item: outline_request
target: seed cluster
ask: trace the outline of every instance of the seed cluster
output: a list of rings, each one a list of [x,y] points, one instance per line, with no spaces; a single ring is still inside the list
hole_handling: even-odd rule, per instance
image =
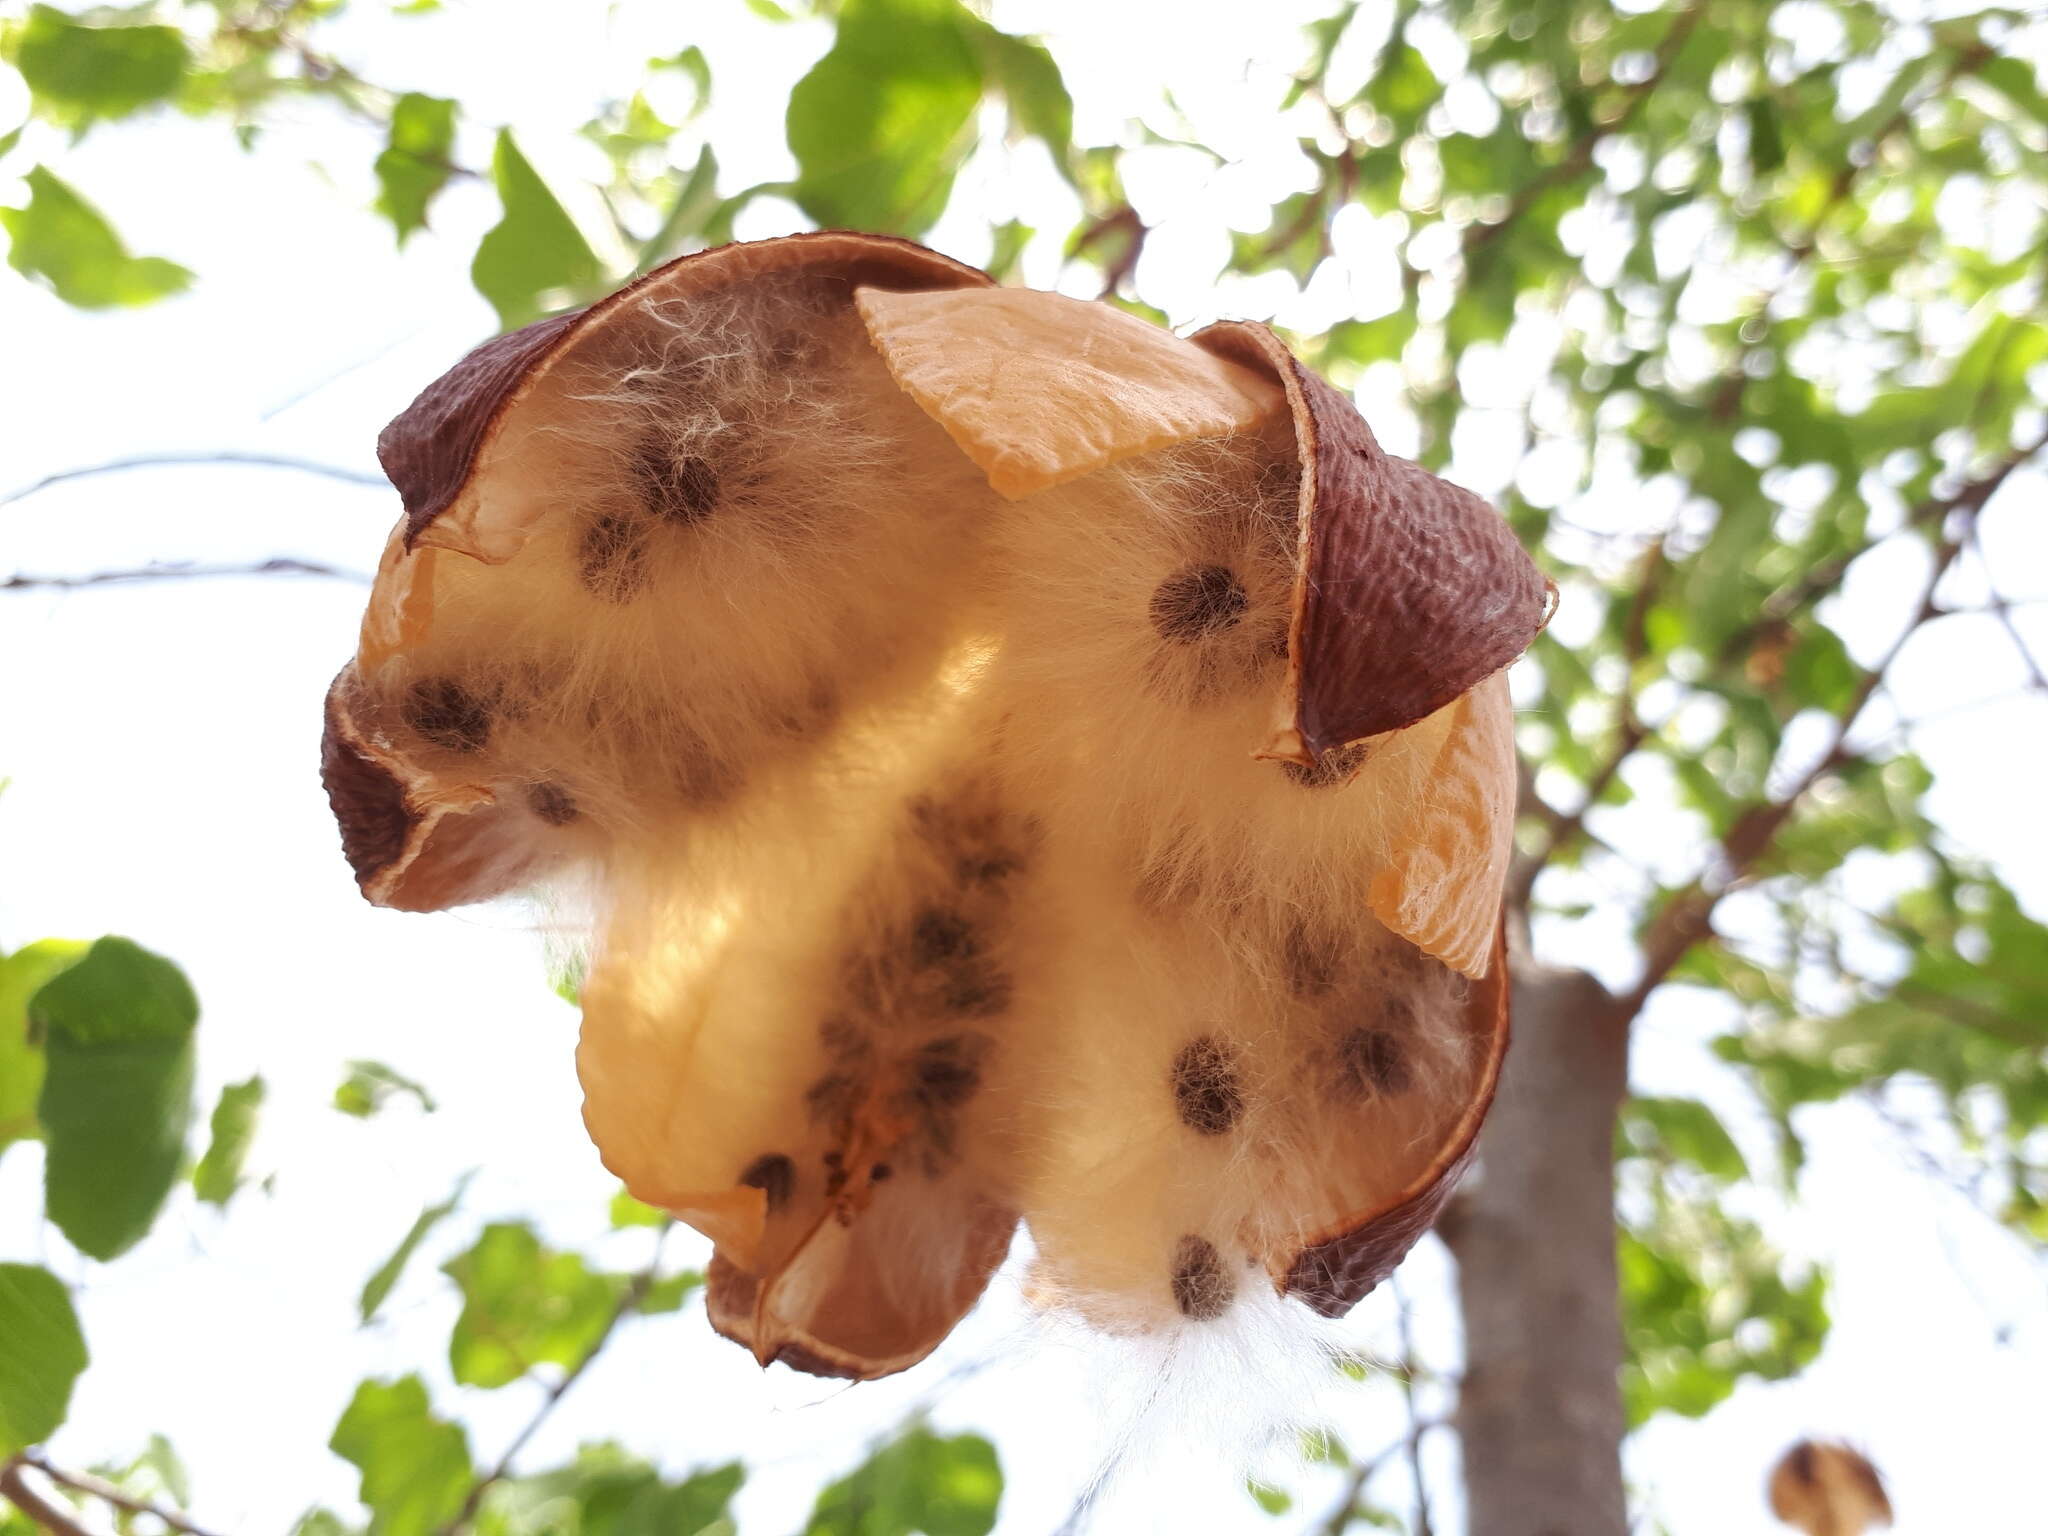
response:
[[[900,1368],[956,1319],[1023,1215],[1059,1295],[1127,1304],[1141,1327],[1218,1321],[1290,1275],[1290,1258],[1405,1187],[1442,1145],[1443,1106],[1475,1080],[1456,978],[1379,923],[1375,880],[1404,843],[1386,785],[1423,750],[1393,730],[1290,763],[1281,704],[1308,670],[1315,498],[1299,455],[1316,441],[1278,402],[1179,441],[1000,497],[931,391],[916,389],[851,293],[898,290],[788,269],[727,296],[618,307],[588,346],[513,400],[481,495],[466,490],[386,628],[406,635],[349,682],[367,752],[332,754],[361,854],[430,843],[451,882],[577,860],[601,914],[581,1055],[592,1134],[631,1185],[702,1222],[719,1246],[721,1331],[784,1330],[762,1354],[856,1375]],[[495,517],[527,541],[465,559],[446,529]],[[412,836],[418,805],[448,810],[449,835]]]

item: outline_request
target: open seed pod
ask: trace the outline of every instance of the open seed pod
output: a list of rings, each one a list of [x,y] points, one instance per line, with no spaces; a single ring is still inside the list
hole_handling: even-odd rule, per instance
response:
[[[1507,1040],[1499,909],[1515,789],[1506,667],[1547,617],[1546,585],[1485,503],[1381,451],[1355,410],[1257,325],[1224,324],[1183,340],[1106,306],[1010,288],[903,241],[822,233],[684,257],[597,305],[486,343],[420,396],[379,442],[406,513],[387,546],[356,656],[330,690],[322,766],[348,855],[370,900],[422,911],[571,879],[595,899],[580,1065],[592,1138],[628,1187],[711,1237],[710,1320],[766,1361],[856,1378],[902,1370],[935,1347],[979,1295],[1023,1217],[1039,1250],[1033,1294],[1116,1330],[1208,1325],[1257,1287],[1338,1316],[1391,1270],[1433,1218],[1472,1146]]]
[[[1882,1478],[1868,1457],[1848,1445],[1830,1441],[1802,1440],[1792,1445],[1774,1466],[1767,1490],[1772,1514],[1812,1536],[1861,1536],[1870,1529],[1893,1524],[1893,1512]]]

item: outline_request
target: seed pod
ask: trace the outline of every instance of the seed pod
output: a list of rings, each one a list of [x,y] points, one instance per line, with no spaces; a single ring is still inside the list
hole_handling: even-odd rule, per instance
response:
[[[822,233],[688,256],[592,307],[486,343],[420,396],[379,441],[406,513],[387,546],[356,656],[330,690],[322,767],[350,861],[373,902],[427,911],[574,874],[597,896],[579,1066],[592,1138],[631,1191],[711,1236],[710,1320],[766,1362],[857,1378],[899,1371],[933,1349],[980,1293],[1022,1217],[1040,1250],[1038,1294],[1115,1329],[1213,1328],[1257,1288],[1339,1315],[1393,1268],[1445,1199],[1490,1099],[1507,1033],[1499,912],[1515,789],[1505,668],[1546,618],[1545,584],[1484,503],[1381,451],[1354,410],[1256,325],[1226,324],[1183,340],[1106,306],[1008,288],[905,241]]]
[[[1802,1440],[1794,1444],[1774,1466],[1768,1483],[1771,1512],[1780,1520],[1814,1536],[1858,1536],[1876,1525],[1891,1526],[1894,1515],[1881,1477],[1869,1459],[1848,1445],[1828,1441]]]

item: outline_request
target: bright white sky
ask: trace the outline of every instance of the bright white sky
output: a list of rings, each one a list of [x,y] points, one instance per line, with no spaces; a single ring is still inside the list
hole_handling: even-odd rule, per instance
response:
[[[203,999],[202,1094],[260,1070],[271,1094],[253,1164],[276,1188],[243,1196],[227,1219],[179,1203],[143,1248],[106,1269],[83,1264],[35,1227],[39,1154],[22,1148],[0,1162],[0,1257],[45,1259],[86,1285],[82,1307],[94,1360],[54,1451],[71,1464],[131,1452],[162,1429],[192,1464],[197,1515],[221,1529],[274,1532],[316,1498],[350,1509],[354,1472],[323,1447],[357,1377],[419,1368],[469,1422],[478,1459],[493,1459],[533,1408],[535,1388],[457,1394],[442,1363],[452,1290],[431,1270],[493,1216],[534,1215],[553,1239],[638,1263],[646,1234],[601,1238],[606,1179],[582,1134],[571,1062],[575,1016],[547,991],[537,937],[510,907],[421,919],[368,909],[347,877],[314,772],[321,692],[354,643],[359,587],[278,578],[146,585],[1,598],[0,943],[124,931],[185,964]],[[59,469],[150,451],[265,450],[370,470],[377,427],[494,322],[465,279],[468,254],[495,211],[480,188],[457,186],[402,256],[368,212],[370,139],[310,112],[243,158],[217,127],[169,119],[50,153],[141,252],[173,256],[202,276],[192,296],[139,314],[81,316],[20,281],[0,282],[0,492]],[[1656,1422],[1629,1449],[1643,1508],[1680,1536],[1771,1530],[1759,1491],[1770,1460],[1803,1432],[1858,1439],[1891,1477],[1903,1536],[2012,1529],[2036,1503],[2041,1426],[2048,1423],[2048,1319],[2039,1267],[1958,1201],[1918,1175],[1868,1113],[1842,1106],[1803,1114],[1813,1156],[1796,1210],[1760,1198],[1754,1213],[1789,1251],[1833,1265],[1835,1329],[1823,1359],[1795,1383],[1746,1386],[1703,1422]],[[613,1435],[677,1468],[742,1455],[754,1472],[738,1508],[747,1536],[797,1529],[814,1488],[912,1404],[936,1398],[939,1422],[995,1435],[1009,1475],[1003,1536],[1041,1536],[1059,1524],[1101,1446],[1100,1358],[1076,1341],[1032,1332],[1001,1293],[922,1369],[851,1391],[757,1368],[688,1314],[636,1326],[595,1368],[528,1453],[537,1468],[583,1439]],[[1078,139],[1111,143],[1166,84],[1231,164],[1215,174],[1170,148],[1132,157],[1128,181],[1156,234],[1138,282],[1178,322],[1271,311],[1304,328],[1387,308],[1392,251],[1370,219],[1346,219],[1336,263],[1305,300],[1263,281],[1216,288],[1228,233],[1301,182],[1275,84],[1315,3],[1020,0],[996,8],[1000,25],[1047,34],[1079,101]],[[335,44],[373,80],[462,99],[478,164],[500,122],[562,189],[599,169],[570,131],[654,56],[697,41],[718,73],[710,133],[730,187],[787,174],[780,104],[827,39],[819,26],[769,27],[732,0],[606,8],[457,2],[432,19],[351,19]],[[0,511],[0,568],[44,574],[289,554],[368,570],[396,509],[392,494],[254,469],[172,469],[85,480]],[[1933,803],[1956,843],[1993,858],[2038,912],[2048,912],[2048,824],[2017,769],[2048,750],[2048,705],[2011,703],[2015,663],[1989,621],[1952,620],[1909,651],[1896,676],[1907,714],[1945,713],[1915,741],[1940,776]],[[1213,1465],[1156,1467],[1101,1516],[1100,1533],[1306,1530],[1334,1495],[1333,1475],[1279,1468],[1298,1511],[1270,1521]],[[1695,1093],[1726,1109],[1756,1164],[1769,1160],[1764,1132],[1700,1046],[1727,1021],[1695,1001],[1664,997],[1640,1026],[1635,1071],[1644,1091]],[[373,1330],[353,1327],[355,1292],[414,1216],[476,1167],[465,1219],[444,1227]],[[2012,596],[2048,597],[2039,475],[2019,476],[1986,514],[1985,537]],[[444,1108],[361,1125],[326,1107],[344,1058],[380,1057],[428,1082]],[[1048,165],[1031,150],[970,175],[962,205],[1063,229],[1070,208]],[[1837,617],[1860,659],[1873,658],[1916,571],[1904,548],[1864,562]],[[1456,1361],[1446,1262],[1430,1240],[1402,1276],[1430,1359]],[[1363,1453],[1399,1435],[1393,1392],[1338,1383],[1326,1413]],[[1550,954],[1620,976],[1617,917],[1553,931]],[[1481,431],[1461,439],[1454,474],[1485,489],[1501,481],[1502,458]],[[1361,390],[1370,419],[1397,452],[1408,430],[1384,376]],[[1347,1334],[1392,1354],[1392,1295],[1383,1290]],[[1649,857],[1684,856],[1684,831],[1667,819],[1624,828]],[[794,209],[762,202],[741,223],[747,237],[795,228]],[[978,213],[933,242],[974,261]],[[1438,1495],[1456,1484],[1441,1436],[1429,1453]],[[1056,282],[1057,252],[1040,243],[1025,276]],[[1573,514],[1597,525],[1627,509],[1593,500]],[[2025,620],[2048,655],[2047,608]],[[1398,1468],[1374,1486],[1405,1500]]]

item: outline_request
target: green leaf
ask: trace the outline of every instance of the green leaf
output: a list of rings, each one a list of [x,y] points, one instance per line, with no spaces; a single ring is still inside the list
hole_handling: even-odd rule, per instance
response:
[[[942,1438],[918,1426],[876,1452],[864,1465],[820,1492],[804,1536],[986,1536],[995,1523],[1004,1483],[995,1449],[987,1440],[971,1435]]]
[[[46,982],[75,962],[89,947],[84,941],[44,940],[28,945],[0,961],[0,1150],[14,1140],[40,1135],[36,1112],[45,1070],[45,1056],[40,1037],[32,1030],[28,1014],[28,1000]]]
[[[64,1420],[74,1382],[89,1360],[71,1298],[54,1275],[37,1266],[0,1262],[0,1460],[47,1438]]]
[[[78,308],[91,309],[144,305],[185,290],[193,274],[173,262],[153,257],[133,257],[100,213],[43,166],[28,171],[29,203],[23,208],[0,208],[0,224],[10,235],[9,265],[24,275],[43,279],[62,300]]]
[[[573,954],[550,968],[549,983],[552,990],[571,1006],[581,1006],[581,992],[587,976],[587,960],[580,954]],[[700,167],[709,161],[715,177],[715,161],[710,160],[708,147],[700,158]],[[650,242],[649,256],[658,261],[661,257],[655,249],[656,242]]]
[[[610,1224],[615,1229],[642,1227],[661,1227],[671,1220],[666,1212],[638,1201],[622,1187],[612,1197],[609,1207]]]
[[[1073,103],[1057,64],[1043,44],[1004,33],[986,24],[970,28],[970,36],[978,45],[988,85],[1002,92],[1017,130],[1043,141],[1057,166],[1072,179],[1068,162],[1072,146]]]
[[[174,1506],[190,1504],[189,1476],[186,1469],[169,1441],[160,1434],[151,1434],[144,1450],[125,1465],[111,1462],[97,1464],[90,1469],[129,1496],[145,1500],[168,1499]]]
[[[429,1092],[418,1082],[377,1061],[358,1059],[347,1062],[347,1075],[334,1094],[334,1108],[357,1118],[366,1118],[378,1112],[395,1097],[402,1094],[414,1098],[423,1112],[431,1113],[438,1107]]]
[[[194,1172],[192,1181],[199,1200],[224,1207],[242,1183],[241,1170],[255,1133],[259,1110],[265,1096],[265,1082],[260,1075],[224,1088],[211,1117],[211,1141]]]
[[[695,98],[688,116],[694,118],[710,104],[712,89],[712,76],[708,60],[700,47],[691,44],[670,58],[650,60],[650,68],[674,68],[689,76],[695,90]]]
[[[945,207],[955,175],[973,142],[972,121],[984,82],[979,52],[970,38],[979,21],[954,0],[848,0],[840,12],[835,45],[792,90],[786,116],[787,139],[800,170],[792,195],[803,211],[820,224],[916,236],[931,227]]]
[[[701,1287],[704,1275],[696,1271],[683,1271],[657,1280],[648,1287],[638,1304],[637,1310],[642,1314],[651,1315],[678,1311],[691,1294]]]
[[[509,130],[500,130],[493,158],[493,180],[503,206],[503,218],[481,240],[471,270],[473,283],[496,310],[503,328],[513,329],[590,293],[604,281],[604,268],[572,220],[517,147]]]
[[[455,134],[456,102],[411,92],[400,97],[392,108],[387,148],[378,155],[373,167],[380,188],[375,207],[392,222],[400,247],[412,233],[427,226],[427,207],[455,172],[451,158]]]
[[[581,1446],[571,1464],[543,1474],[511,1480],[492,1489],[476,1523],[476,1536],[699,1536],[718,1529],[733,1497],[744,1480],[744,1470],[738,1463],[696,1472],[679,1484],[669,1484],[647,1461],[609,1442]]]
[[[627,1284],[622,1277],[590,1270],[578,1254],[546,1250],[530,1226],[501,1222],[486,1227],[473,1247],[442,1267],[461,1289],[465,1303],[451,1335],[449,1356],[457,1382],[494,1389],[515,1381],[543,1362],[569,1369],[579,1366],[608,1330]]]
[[[1704,1104],[1689,1098],[1639,1096],[1630,1100],[1623,1113],[1623,1137],[1642,1151],[1657,1151],[1690,1164],[1717,1180],[1728,1182],[1748,1177],[1749,1168],[1742,1154],[1714,1112]]]
[[[460,1427],[433,1416],[425,1387],[416,1375],[390,1382],[367,1380],[359,1384],[330,1441],[330,1448],[360,1470],[359,1499],[371,1510],[370,1536],[428,1536],[450,1521],[462,1506],[474,1475],[466,1435]]]
[[[1293,1496],[1284,1489],[1253,1479],[1247,1479],[1246,1491],[1263,1512],[1269,1515],[1276,1516],[1288,1513],[1293,1506]]]
[[[316,1506],[301,1517],[293,1529],[292,1536],[352,1536],[351,1529],[338,1515],[323,1506]],[[406,14],[402,9],[398,14]]]
[[[31,1023],[45,1041],[46,1071],[37,1109],[48,1146],[45,1170],[45,1212],[81,1252],[106,1261],[127,1250],[146,1233],[176,1179],[193,1113],[193,1033],[200,1009],[189,984],[176,965],[122,937],[98,939],[82,958],[43,984],[28,1004]]]
[[[465,1174],[446,1201],[423,1209],[393,1252],[366,1281],[359,1298],[359,1321],[365,1325],[372,1319],[397,1282],[419,1245],[432,1229],[457,1209],[472,1175]]]
[[[19,36],[13,62],[34,95],[38,109],[56,121],[82,128],[95,120],[121,117],[174,94],[188,66],[188,49],[178,28],[119,19],[109,24],[87,24],[52,7],[34,5]]]

